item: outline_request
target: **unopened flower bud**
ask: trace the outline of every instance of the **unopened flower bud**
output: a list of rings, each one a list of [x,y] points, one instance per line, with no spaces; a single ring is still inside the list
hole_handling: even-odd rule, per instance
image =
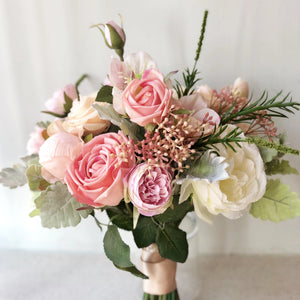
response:
[[[247,81],[243,80],[242,78],[238,77],[234,82],[232,89],[233,93],[237,95],[239,97],[243,97],[248,98],[249,90],[248,84]]]
[[[125,42],[126,38],[124,30],[113,21],[109,21],[109,22],[105,24],[104,30],[104,34],[106,42],[110,48],[115,50],[119,50],[123,49]]]

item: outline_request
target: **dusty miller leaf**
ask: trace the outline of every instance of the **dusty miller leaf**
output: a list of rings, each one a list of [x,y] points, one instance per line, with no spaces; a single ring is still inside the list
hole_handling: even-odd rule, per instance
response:
[[[275,222],[284,221],[282,220],[291,219],[297,216],[300,216],[300,200],[297,193],[290,191],[290,187],[282,183],[278,180],[268,180],[265,195],[258,201],[253,203],[251,207],[250,213],[255,217],[264,220],[269,220]]]
[[[85,210],[77,211],[77,209],[84,206],[84,205],[78,202],[69,192],[66,185],[60,182],[56,182],[55,184],[49,186],[46,191],[43,191],[38,198],[35,199],[36,208],[40,210],[40,215],[43,228],[44,227],[51,228],[55,227],[56,228],[71,226],[75,226],[80,223],[81,217],[86,218],[90,214],[92,210]]]
[[[289,165],[289,161],[285,160],[283,160],[275,159],[268,163],[266,163],[266,169],[265,171],[267,175],[281,174],[285,175],[290,174],[299,174],[297,170]]]
[[[27,179],[25,175],[26,169],[25,165],[20,164],[16,164],[11,168],[5,168],[0,171],[0,183],[12,189],[21,186],[25,185],[27,183]]]

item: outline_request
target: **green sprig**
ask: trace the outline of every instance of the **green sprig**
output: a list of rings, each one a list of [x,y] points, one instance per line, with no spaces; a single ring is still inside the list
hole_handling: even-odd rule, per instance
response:
[[[230,114],[225,114],[221,120],[221,124],[226,124],[230,122],[233,123],[238,123],[244,121],[249,121],[254,119],[258,116],[263,116],[264,118],[279,117],[287,118],[286,114],[283,112],[294,113],[293,109],[294,110],[299,110],[300,106],[300,103],[294,102],[292,100],[289,93],[279,101],[278,98],[282,95],[282,91],[281,91],[269,100],[268,95],[265,91],[259,99],[252,103],[250,99],[238,112]]]
[[[255,145],[268,148],[274,149],[278,151],[279,152],[287,154],[299,155],[299,150],[288,147],[282,144],[277,144],[259,137],[249,137],[245,140],[249,143],[255,144]]]

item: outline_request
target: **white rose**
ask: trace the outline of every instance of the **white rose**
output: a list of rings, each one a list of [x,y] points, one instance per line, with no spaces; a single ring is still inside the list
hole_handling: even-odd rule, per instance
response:
[[[228,147],[226,148],[221,144],[215,145],[219,148],[219,153],[229,165],[226,170],[230,176],[226,179],[214,182],[210,182],[205,179],[186,179],[181,186],[180,203],[186,200],[192,192],[193,202],[196,214],[207,222],[211,221],[212,215],[222,214],[229,219],[235,219],[240,217],[249,210],[251,203],[258,201],[264,195],[266,186],[266,175],[264,171],[264,165],[258,149],[254,144],[249,144],[243,141],[240,148],[235,146],[236,153]],[[223,136],[233,130],[236,126],[229,125],[222,135]]]

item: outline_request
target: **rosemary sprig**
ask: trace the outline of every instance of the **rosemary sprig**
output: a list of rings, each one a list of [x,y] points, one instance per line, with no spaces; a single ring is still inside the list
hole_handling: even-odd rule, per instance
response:
[[[241,136],[240,136],[242,133],[241,129],[237,127],[229,132],[225,136],[221,137],[222,133],[227,129],[228,125],[225,125],[218,127],[218,131],[216,125],[211,135],[205,136],[206,137],[201,136],[198,140],[196,144],[197,148],[197,151],[205,151],[211,149],[215,149],[218,153],[218,148],[214,145],[217,144],[222,144],[225,148],[229,147],[231,149],[235,152],[234,145],[241,147],[240,142],[244,142],[247,140]]]
[[[289,92],[282,100],[277,99],[282,95],[282,91],[281,91],[269,100],[268,95],[265,91],[259,99],[252,103],[250,100],[237,112],[230,114],[226,113],[221,120],[221,124],[226,124],[230,122],[235,123],[252,120],[259,116],[263,116],[264,118],[279,117],[287,118],[284,112],[293,113],[295,112],[292,110],[299,110],[300,106],[300,103],[293,102]]]
[[[192,71],[188,68],[182,73],[182,75],[184,83],[184,89],[181,85],[180,82],[176,80],[176,86],[174,87],[177,93],[179,99],[180,98],[190,94],[194,92],[193,86],[201,79],[197,77],[199,73],[196,67],[198,60],[199,60],[203,42],[205,33],[207,21],[208,12],[207,9],[204,13],[201,29],[201,31],[195,56],[194,61],[194,65]]]

